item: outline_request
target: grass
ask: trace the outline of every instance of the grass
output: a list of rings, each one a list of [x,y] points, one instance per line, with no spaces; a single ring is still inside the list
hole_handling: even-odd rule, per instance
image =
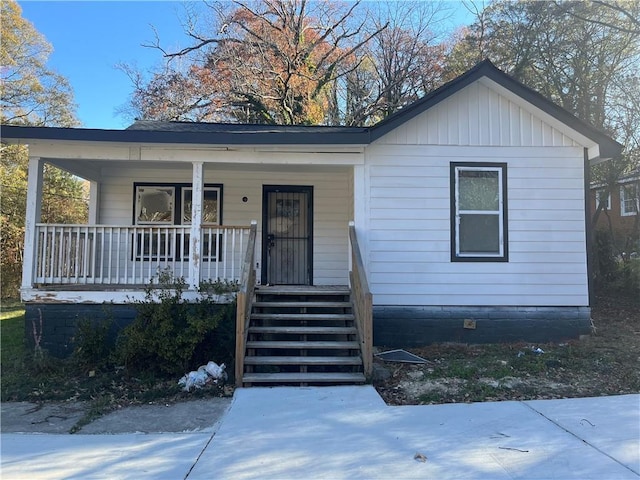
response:
[[[72,357],[62,360],[47,356],[37,357],[33,349],[25,347],[24,307],[18,302],[3,302],[0,317],[0,401],[25,401],[37,403],[51,401],[78,401],[87,402],[86,412],[83,418],[71,429],[70,433],[77,431],[84,425],[104,414],[124,406],[157,402],[168,403],[188,399],[223,395],[222,387],[218,387],[190,393],[183,393],[177,383],[177,378],[161,378],[150,374],[140,375],[136,377],[129,376],[121,369],[96,365],[82,364]]]
[[[15,359],[22,357],[24,350],[24,309],[21,303],[13,301],[7,304],[3,304],[0,313],[0,328],[1,350],[0,355],[1,365],[4,366]]]

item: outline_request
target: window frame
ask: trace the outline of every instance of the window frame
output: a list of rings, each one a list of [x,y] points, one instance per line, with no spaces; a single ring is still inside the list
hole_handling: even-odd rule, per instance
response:
[[[171,226],[175,225],[177,200],[176,189],[175,185],[171,184],[147,184],[135,183],[134,188],[133,215],[133,225],[138,226]],[[139,221],[139,207],[142,208],[139,203],[140,198],[140,194],[145,188],[150,189],[156,188],[154,189],[169,191],[171,192],[171,219],[163,221]]]
[[[132,226],[170,226],[191,225],[191,223],[183,223],[183,202],[184,196],[182,191],[185,189],[193,189],[192,183],[178,182],[133,182],[133,203]],[[169,188],[173,188],[173,218],[171,223],[166,222],[158,223],[138,223],[137,219],[138,203],[137,193],[139,187],[151,188],[155,187],[164,189]],[[223,226],[223,192],[224,194],[223,184],[217,183],[205,183],[203,186],[204,190],[213,189],[218,189],[218,214],[219,226]],[[212,225],[210,222],[202,225]]]
[[[450,198],[451,206],[450,210],[451,252],[451,262],[509,262],[508,237],[508,216],[507,163],[489,162],[450,162]],[[459,175],[460,171],[489,171],[498,173],[498,186],[499,190],[498,209],[495,213],[498,217],[498,231],[499,253],[493,253],[469,252],[471,253],[460,252],[460,215],[480,215],[495,214],[491,211],[459,210]]]
[[[620,186],[620,216],[633,216],[638,214],[638,206],[640,194],[640,187],[638,183],[633,182],[626,184]],[[635,197],[627,198],[626,197],[628,190],[632,188],[635,189]],[[626,209],[627,202],[634,206],[634,209],[630,210]]]
[[[201,225],[208,226],[218,226],[222,225],[221,200],[221,196],[222,186],[220,185],[215,186],[211,185],[203,186],[203,197],[206,191],[213,191],[217,192],[217,220],[214,222],[207,222],[203,221]],[[184,216],[185,212],[184,207],[186,203],[185,198],[185,193],[189,191],[193,192],[193,188],[191,184],[180,188],[180,217],[181,225],[191,225],[191,221],[185,221]]]
[[[602,202],[601,195],[607,190],[604,188],[600,188],[595,190],[596,210]],[[612,196],[610,191],[607,196],[606,203],[603,209],[609,211],[611,210],[611,198]]]
[[[183,222],[184,191],[193,189],[193,185],[189,183],[167,182],[133,182],[133,202],[132,226],[146,228],[152,227],[159,228],[177,226],[189,226],[192,222]],[[171,261],[178,260],[188,261],[188,256],[190,233],[178,234],[178,241],[174,242],[171,236],[167,237],[164,233],[143,233],[139,231],[137,239],[132,240],[132,260],[139,261]],[[138,222],[138,193],[140,188],[172,189],[172,221],[150,222]],[[202,189],[206,191],[217,191],[218,206],[217,211],[218,223],[214,224],[202,222],[202,226],[223,226],[223,184],[205,183]],[[217,239],[213,238],[215,245],[215,255],[208,254],[202,260],[215,262],[219,261],[222,242],[222,235]],[[182,256],[178,251],[179,245],[183,245],[182,250]],[[160,239],[158,249],[158,241],[154,240],[158,235]]]

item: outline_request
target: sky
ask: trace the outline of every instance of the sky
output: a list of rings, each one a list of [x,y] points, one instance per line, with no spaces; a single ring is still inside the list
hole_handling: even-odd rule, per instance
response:
[[[25,19],[29,20],[53,47],[54,51],[49,58],[48,67],[67,78],[73,88],[78,117],[83,128],[107,129],[123,129],[132,121],[117,110],[125,105],[132,91],[131,81],[126,74],[117,68],[118,64],[136,65],[142,72],[162,64],[162,57],[159,51],[141,46],[154,41],[153,25],[157,31],[162,45],[177,49],[189,45],[179,21],[184,9],[183,2],[168,1],[44,1],[18,0]],[[471,23],[472,17],[461,2],[451,1],[446,3],[452,12],[449,28]]]

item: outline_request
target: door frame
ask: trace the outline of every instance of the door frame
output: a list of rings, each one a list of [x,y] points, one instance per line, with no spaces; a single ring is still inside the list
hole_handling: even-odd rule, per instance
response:
[[[309,234],[307,249],[307,262],[308,266],[307,281],[307,285],[313,285],[313,243],[314,238],[313,221],[313,214],[314,210],[313,201],[313,186],[295,185],[263,185],[262,206],[262,252],[261,259],[262,263],[261,276],[261,282],[263,285],[267,284],[268,276],[268,242],[267,238],[268,212],[268,194],[275,192],[298,193],[305,193],[308,195],[307,210],[307,227]]]

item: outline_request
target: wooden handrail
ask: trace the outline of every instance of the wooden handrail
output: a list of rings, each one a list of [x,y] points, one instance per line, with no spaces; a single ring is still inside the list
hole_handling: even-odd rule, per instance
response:
[[[252,221],[250,229],[245,258],[242,267],[240,278],[240,285],[236,300],[237,305],[236,324],[236,339],[235,372],[236,386],[241,387],[244,368],[244,363],[245,349],[252,305],[256,281],[256,271],[254,266],[256,235],[257,237],[257,223]]]
[[[363,362],[363,367],[365,376],[370,377],[372,372],[373,350],[372,317],[372,296],[369,287],[354,224],[350,221],[349,228],[349,237],[351,249],[351,265],[350,278],[353,301],[353,306],[361,349],[361,353]]]

